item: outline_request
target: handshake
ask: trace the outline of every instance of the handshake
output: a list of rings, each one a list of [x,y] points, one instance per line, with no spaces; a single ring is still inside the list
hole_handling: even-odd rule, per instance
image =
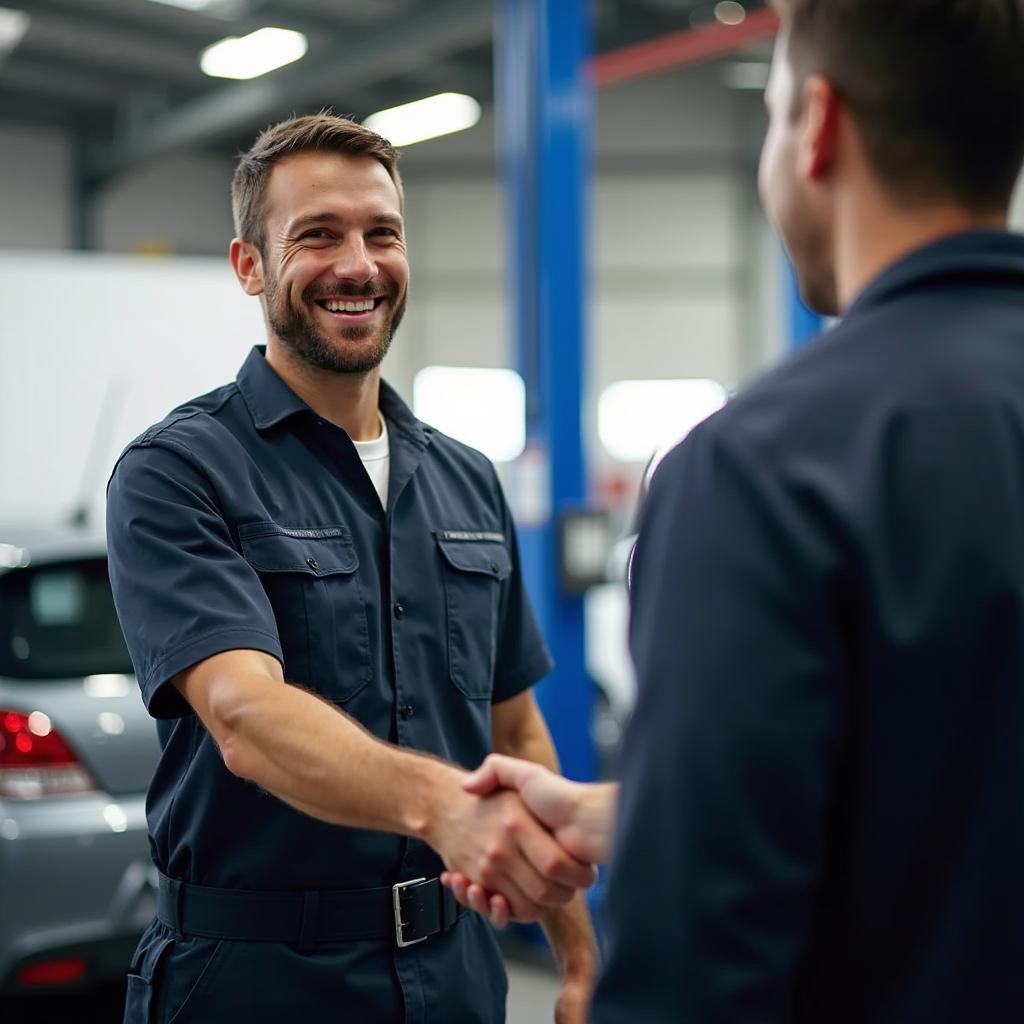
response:
[[[497,928],[511,921],[528,922],[569,901],[578,889],[590,887],[596,879],[594,864],[607,863],[618,788],[614,783],[583,784],[571,782],[535,763],[501,755],[490,755],[475,772],[461,778],[461,790],[480,799],[474,803],[477,831],[472,844],[445,842],[454,838],[450,832],[435,846],[448,868],[440,878],[462,904],[489,917]]]

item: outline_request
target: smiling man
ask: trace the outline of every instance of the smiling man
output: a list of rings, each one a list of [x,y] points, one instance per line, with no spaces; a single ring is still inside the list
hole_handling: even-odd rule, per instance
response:
[[[419,422],[379,375],[406,307],[409,274],[396,153],[385,140],[349,120],[321,114],[280,123],[263,133],[235,170],[232,265],[243,289],[263,303],[267,347],[252,349],[235,382],[183,405],[131,444],[119,460],[109,487],[108,532],[114,597],[148,709],[158,720],[163,753],[148,799],[152,851],[161,875],[158,916],[140,943],[128,980],[127,1024],[210,1022],[502,1022],[507,982],[490,926],[459,908],[437,879],[444,866],[487,876],[521,919],[542,915],[565,979],[555,1019],[581,1024],[597,957],[584,904],[571,887],[592,882],[592,869],[567,856],[511,792],[481,799],[459,788],[464,772],[492,748],[554,766],[554,751],[529,688],[552,667],[521,584],[515,532],[493,468],[482,456]]]

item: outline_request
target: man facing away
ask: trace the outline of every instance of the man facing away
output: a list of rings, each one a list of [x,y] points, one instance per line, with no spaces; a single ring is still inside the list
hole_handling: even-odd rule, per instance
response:
[[[1024,239],[1006,232],[1008,204],[1024,155],[1024,3],[1007,0],[776,0],[782,23],[766,98],[770,121],[761,164],[761,196],[792,257],[804,298],[818,311],[844,317],[834,330],[761,380],[691,434],[657,470],[645,508],[633,568],[631,643],[639,680],[638,705],[626,739],[608,899],[609,950],[592,1013],[595,1023],[1007,1024],[1024,1020],[1024,576]],[[487,765],[475,789],[511,784],[577,856],[602,856],[615,789],[578,788],[526,766],[500,760]],[[485,911],[484,888],[454,879],[460,896]]]
[[[271,126],[240,161],[232,184],[236,232],[230,259],[240,284],[263,305],[267,344],[250,352],[235,382],[182,406],[127,447],[109,485],[108,532],[113,592],[145,701],[157,720],[163,752],[147,800],[151,847],[160,874],[159,915],[140,942],[128,979],[127,1023],[325,1021],[485,1024],[503,1021],[506,981],[493,933],[477,915],[465,915],[436,879],[443,866],[485,874],[520,918],[542,917],[564,977],[556,1020],[581,1024],[597,957],[585,908],[574,888],[592,881],[592,869],[567,856],[511,792],[481,799],[460,789],[461,765],[476,765],[490,748],[556,766],[553,748],[529,688],[552,667],[522,586],[514,528],[492,466],[478,453],[421,424],[380,377],[379,366],[405,310],[409,277],[396,153],[385,140],[349,120],[320,114]]]

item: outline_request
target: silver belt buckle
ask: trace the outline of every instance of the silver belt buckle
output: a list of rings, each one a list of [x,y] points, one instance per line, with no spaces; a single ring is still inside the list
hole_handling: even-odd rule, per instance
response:
[[[406,924],[401,918],[401,890],[428,881],[425,877],[415,879],[393,884],[393,907],[395,926],[396,940],[398,948],[405,948],[420,943],[431,936],[425,936],[407,941],[403,938],[403,929]]]

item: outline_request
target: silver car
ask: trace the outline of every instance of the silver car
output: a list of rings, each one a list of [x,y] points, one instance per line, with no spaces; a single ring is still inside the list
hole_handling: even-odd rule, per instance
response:
[[[103,540],[76,530],[0,530],[0,1012],[7,996],[34,991],[85,988],[124,976],[137,939],[154,914],[154,880],[146,834],[145,793],[158,756],[157,730],[143,707],[113,606]]]

